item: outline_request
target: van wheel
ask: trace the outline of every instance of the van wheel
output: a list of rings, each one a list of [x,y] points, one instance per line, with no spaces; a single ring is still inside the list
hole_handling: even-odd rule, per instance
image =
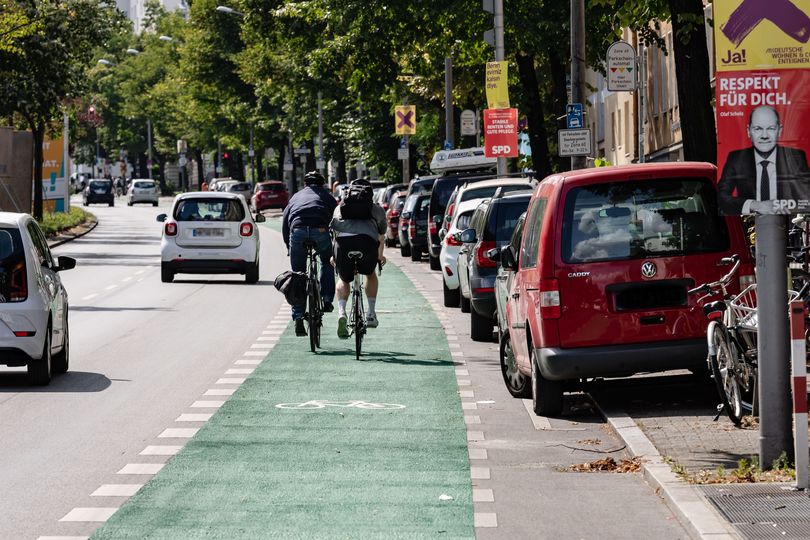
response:
[[[443,291],[444,307],[458,307],[460,294],[460,289],[449,289],[443,279]]]
[[[402,257],[407,257],[411,255],[411,249],[409,245],[400,245],[400,252]]]
[[[517,363],[511,345],[509,334],[505,333],[501,339],[500,348],[500,356],[501,370],[506,387],[512,396],[518,398],[526,398],[531,397],[531,392],[530,379],[518,370]]]
[[[557,381],[550,381],[544,378],[539,371],[533,349],[530,343],[530,360],[532,369],[531,384],[533,410],[536,415],[541,416],[559,416],[562,411],[562,399],[563,395],[561,382]]]
[[[258,283],[259,277],[259,263],[257,262],[251,266],[247,269],[246,274],[245,281],[250,284]]]
[[[52,369],[54,373],[59,373],[59,374],[67,372],[69,368],[69,329],[67,315],[66,315],[64,326],[64,344],[62,350],[58,353],[52,356]]]
[[[470,309],[470,332],[472,341],[489,342],[492,340],[492,332],[493,324],[490,318],[479,315],[474,309]]]
[[[440,262],[438,257],[429,256],[430,269],[436,271],[440,271],[441,267]]]
[[[413,248],[411,251],[411,256],[410,254],[411,259],[413,262],[417,262],[421,261],[421,250]]]
[[[161,281],[164,283],[170,283],[173,281],[174,277],[174,272],[171,270],[167,268],[162,267],[161,270]]]
[[[49,325],[46,330],[42,358],[38,360],[32,360],[28,363],[27,372],[29,382],[33,385],[43,386],[48,385],[51,379],[52,360],[51,351],[51,329]]]
[[[470,311],[470,300],[465,297],[464,296],[460,291],[460,289],[459,288],[460,298],[460,304],[461,312],[464,313],[469,313]]]

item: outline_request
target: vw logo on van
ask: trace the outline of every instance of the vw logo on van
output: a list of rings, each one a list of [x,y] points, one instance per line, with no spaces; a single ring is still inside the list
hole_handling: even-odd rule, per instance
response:
[[[641,273],[643,277],[648,278],[653,278],[657,273],[657,267],[653,261],[647,261],[642,264],[641,269]]]

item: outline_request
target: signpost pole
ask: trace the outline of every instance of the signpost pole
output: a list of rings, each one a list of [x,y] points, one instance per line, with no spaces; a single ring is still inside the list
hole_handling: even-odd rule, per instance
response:
[[[152,179],[153,175],[152,168],[152,138],[151,119],[147,119],[147,166],[148,178]]]
[[[495,61],[503,61],[505,58],[504,29],[503,0],[494,0],[494,23],[495,45]],[[508,165],[506,157],[497,157],[497,173],[499,177],[508,174]]]
[[[571,18],[571,45],[571,102],[585,104],[584,84],[585,80],[585,11],[584,0],[571,0],[570,4]],[[586,156],[573,156],[571,160],[571,170],[586,168]]]
[[[324,135],[323,128],[323,120],[322,97],[322,93],[320,90],[318,93],[318,156],[317,160],[319,165],[318,169],[321,174],[325,174],[325,165],[323,147],[323,139]]]
[[[63,177],[65,189],[64,206],[64,211],[69,213],[70,207],[70,167],[69,144],[69,118],[67,112],[64,112],[63,119]]]
[[[454,128],[454,111],[452,91],[453,87],[453,61],[452,57],[445,57],[445,111],[446,119],[445,123],[446,133],[446,140],[450,145],[451,147],[455,147]]]
[[[640,39],[639,40],[638,67],[637,66],[638,86],[638,111],[637,115],[638,121],[638,163],[645,163],[645,146],[644,141],[645,135],[644,131],[645,115],[645,79],[644,66],[645,48]]]
[[[410,181],[410,157],[402,160],[403,164],[402,182],[407,185]],[[404,136],[405,145],[405,149],[409,151],[409,134]]]

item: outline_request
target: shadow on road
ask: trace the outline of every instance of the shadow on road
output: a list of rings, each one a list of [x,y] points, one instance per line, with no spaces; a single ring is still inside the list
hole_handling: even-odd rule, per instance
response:
[[[156,307],[113,307],[91,306],[80,306],[70,305],[70,311],[87,312],[112,312],[135,311],[149,311],[172,312],[177,310],[173,309]]]
[[[100,392],[105,390],[111,385],[111,381],[107,376],[98,373],[75,371],[69,371],[64,374],[54,376],[48,386],[33,386],[28,383],[27,374],[23,371],[0,373],[0,394],[5,393],[63,393]]]

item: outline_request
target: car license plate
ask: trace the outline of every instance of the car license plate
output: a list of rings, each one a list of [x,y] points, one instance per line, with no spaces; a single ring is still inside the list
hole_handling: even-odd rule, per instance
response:
[[[106,192],[102,189],[98,190],[95,190],[94,194],[105,194]]]
[[[195,237],[220,237],[224,236],[224,231],[221,229],[201,229],[197,228],[192,230],[192,235]]]

